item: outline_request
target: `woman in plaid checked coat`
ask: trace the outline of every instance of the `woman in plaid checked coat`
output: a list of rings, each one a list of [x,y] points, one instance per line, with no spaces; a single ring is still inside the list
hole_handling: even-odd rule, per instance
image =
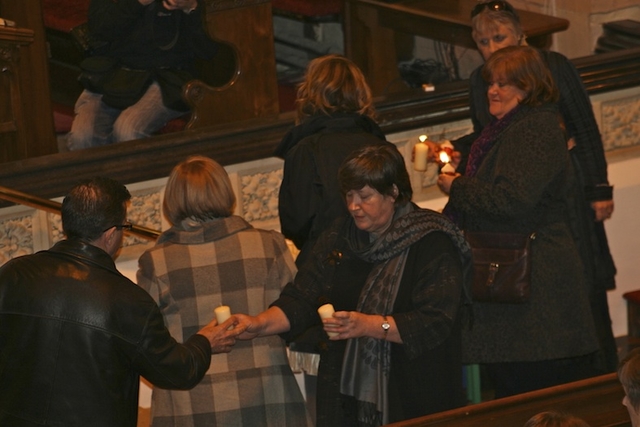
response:
[[[233,312],[257,314],[265,309],[268,303],[277,298],[283,286],[292,281],[296,271],[294,263],[283,236],[277,232],[255,229],[240,217],[233,214],[236,201],[228,175],[221,165],[206,157],[192,157],[174,167],[166,186],[163,210],[172,227],[162,234],[154,247],[146,251],[139,260],[138,284],[149,292],[159,305],[172,336],[179,340],[190,336],[210,321],[217,306],[228,305]],[[199,385],[188,391],[154,389],[152,400],[152,426],[253,426],[305,426],[310,424],[301,392],[289,366],[283,341],[276,336],[254,341],[238,341],[232,353],[212,356],[211,367]]]

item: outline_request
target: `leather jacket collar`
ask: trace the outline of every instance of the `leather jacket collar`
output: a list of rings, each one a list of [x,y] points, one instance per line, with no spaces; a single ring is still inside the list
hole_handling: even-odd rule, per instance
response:
[[[50,252],[77,259],[79,261],[85,263],[90,264],[118,273],[115,263],[112,257],[102,249],[82,240],[74,239],[71,240],[67,239],[56,243],[50,250]]]

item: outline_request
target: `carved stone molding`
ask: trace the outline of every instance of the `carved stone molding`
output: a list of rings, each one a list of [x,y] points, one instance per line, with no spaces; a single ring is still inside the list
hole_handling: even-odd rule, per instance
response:
[[[605,151],[609,151],[618,148],[627,147],[639,144],[638,137],[640,134],[640,96],[634,96],[611,101],[603,102],[601,106],[601,126],[600,130],[602,135]]]
[[[18,217],[5,219],[0,221],[0,266],[9,260],[20,256],[34,253],[34,246],[32,220],[32,215],[23,215]]]
[[[261,221],[278,218],[278,196],[280,185],[282,178],[282,169],[241,176],[241,187],[242,213],[245,220],[249,222],[256,221]]]

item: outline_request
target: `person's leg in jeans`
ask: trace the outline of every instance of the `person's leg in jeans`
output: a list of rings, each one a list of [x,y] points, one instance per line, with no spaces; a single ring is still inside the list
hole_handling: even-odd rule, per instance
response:
[[[147,137],[152,135],[162,128],[169,121],[187,113],[167,108],[162,102],[162,96],[160,88],[157,82],[153,82],[143,97],[137,103],[126,109],[122,112],[115,122],[113,128],[113,142],[119,142],[133,140]]]
[[[75,115],[71,129],[67,136],[67,146],[69,150],[75,150],[104,145],[111,143],[113,124],[122,110],[114,108],[108,106],[102,102],[102,95],[84,90],[79,97],[75,105]]]

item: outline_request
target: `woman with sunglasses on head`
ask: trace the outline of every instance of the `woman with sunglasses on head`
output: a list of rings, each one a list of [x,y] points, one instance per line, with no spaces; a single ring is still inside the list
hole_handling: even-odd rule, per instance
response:
[[[564,122],[572,161],[580,182],[572,200],[572,223],[574,237],[581,253],[590,292],[591,303],[600,343],[601,351],[594,362],[594,375],[614,372],[617,365],[617,349],[612,331],[606,292],[615,288],[616,269],[610,252],[603,221],[611,216],[613,210],[612,189],[607,180],[607,166],[601,137],[588,95],[579,74],[573,64],[564,56],[555,52],[539,50],[549,68],[560,95],[558,106]],[[491,1],[477,4],[472,11],[472,36],[485,62],[497,50],[510,46],[526,45],[526,38],[515,9],[507,1]],[[471,144],[477,139],[483,129],[492,119],[486,97],[488,85],[482,78],[482,66],[473,72],[470,78],[470,111],[474,132],[453,142],[455,149],[461,153],[462,160],[458,166],[457,171],[464,174]]]

